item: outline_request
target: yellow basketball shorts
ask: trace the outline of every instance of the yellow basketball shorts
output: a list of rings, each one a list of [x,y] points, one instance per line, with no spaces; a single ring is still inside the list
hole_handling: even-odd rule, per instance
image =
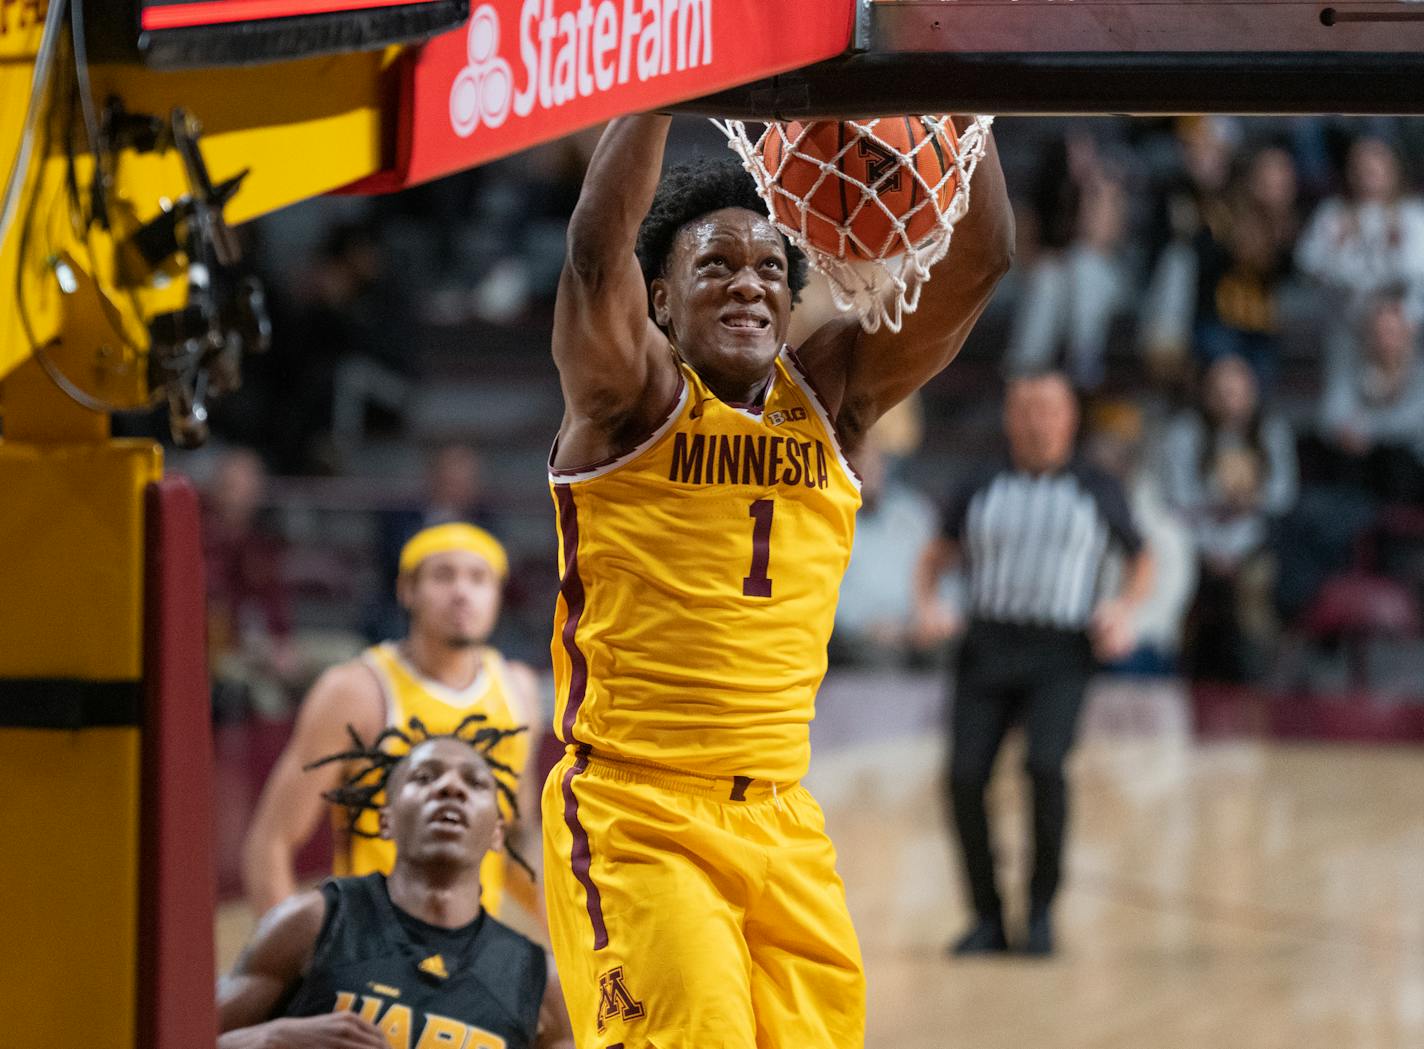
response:
[[[571,750],[553,769],[542,794],[545,895],[554,954],[579,1049],[860,1049],[864,1039],[865,987],[861,957],[821,810],[806,787],[778,788],[742,777],[710,778]]]

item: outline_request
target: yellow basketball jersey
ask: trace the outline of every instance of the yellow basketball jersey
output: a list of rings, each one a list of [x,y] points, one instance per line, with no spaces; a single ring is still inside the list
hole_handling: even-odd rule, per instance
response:
[[[779,357],[761,410],[721,403],[689,366],[679,360],[682,384],[671,416],[628,455],[579,471],[549,471],[559,529],[561,580],[551,647],[556,685],[555,730],[563,742],[706,775],[739,775],[782,782],[800,779],[809,764],[809,732],[842,577],[850,555],[860,483],[841,451],[828,416],[790,350]]]
[[[394,643],[387,642],[370,647],[360,656],[379,680],[387,710],[387,724],[407,731],[411,717],[417,717],[431,733],[451,733],[471,713],[485,714],[491,726],[504,728],[528,724],[526,716],[508,681],[503,658],[490,646],[482,649],[480,671],[469,687],[457,691],[422,676],[401,654]],[[362,875],[377,871],[389,873],[395,861],[395,847],[391,841],[348,833],[346,812],[337,812],[338,843],[346,839],[345,849],[338,846],[333,873]],[[492,852],[481,867],[486,907],[497,914],[497,898],[504,876],[502,857]],[[527,733],[505,739],[496,753],[496,757],[523,775],[530,753]],[[367,810],[356,823],[357,830],[372,834],[380,831],[377,813]],[[398,752],[407,749],[397,739],[385,745]],[[507,819],[511,813],[501,797],[501,808]]]

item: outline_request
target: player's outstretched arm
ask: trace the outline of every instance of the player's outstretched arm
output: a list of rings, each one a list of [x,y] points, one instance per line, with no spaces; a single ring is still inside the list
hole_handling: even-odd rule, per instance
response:
[[[922,288],[918,310],[906,316],[899,333],[883,328],[866,334],[853,317],[836,318],[812,335],[799,351],[803,360],[832,406],[839,435],[852,451],[873,422],[948,365],[958,353],[987,304],[996,285],[1010,267],[1014,242],[1013,217],[995,144],[990,134],[985,154],[978,164],[971,185],[969,210],[956,226],[948,255],[931,269],[929,282]],[[952,120],[961,135],[970,119],[956,115]]]
[[[323,757],[351,749],[347,726],[351,725],[369,742],[382,728],[384,704],[377,683],[369,668],[356,661],[331,668],[318,679],[301,705],[291,738],[271,773],[256,808],[243,846],[242,875],[248,900],[257,913],[264,913],[295,891],[294,861],[297,853],[313,833],[328,807],[321,794],[339,785],[342,772],[339,763],[308,771],[304,767]]]
[[[219,1029],[218,1049],[388,1049],[385,1039],[372,1024],[349,1012],[298,1018],[278,1018],[274,1015],[299,984],[312,957],[327,907],[319,890],[288,899],[265,916],[231,972],[220,978],[217,990]]]
[[[656,424],[676,393],[677,374],[663,335],[650,320],[646,286],[635,253],[638,229],[652,202],[658,184],[670,117],[655,115],[633,115],[612,121],[604,132],[590,162],[579,200],[568,227],[567,254],[558,290],[552,348],[563,388],[565,415],[560,434],[557,466],[581,466],[623,452],[620,437],[642,437],[641,429]]]

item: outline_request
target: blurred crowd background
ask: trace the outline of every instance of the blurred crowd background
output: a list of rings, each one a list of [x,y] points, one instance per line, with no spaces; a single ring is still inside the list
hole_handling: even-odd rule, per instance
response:
[[[1158,563],[1155,591],[1142,615],[1138,650],[1113,672],[1185,679],[1205,712],[1265,694],[1287,703],[1328,696],[1393,708],[1424,707],[1424,368],[1419,345],[1424,303],[1424,120],[1187,117],[1172,119],[1000,119],[996,131],[1018,222],[1017,262],[958,361],[877,429],[863,465],[866,497],[831,649],[835,666],[931,668],[944,664],[945,644],[916,636],[911,575],[921,547],[939,526],[939,506],[974,463],[1002,453],[1000,410],[1006,376],[1058,366],[1070,377],[1082,401],[1081,453],[1122,479]],[[216,405],[209,448],[168,454],[171,469],[191,475],[204,494],[215,718],[284,721],[320,669],[404,628],[392,593],[400,544],[425,523],[468,518],[493,530],[510,548],[512,571],[496,644],[511,656],[545,668],[557,572],[545,459],[562,410],[548,343],[564,236],[596,130],[391,198],[325,197],[264,218],[242,230],[270,294],[275,325],[272,351],[245,361],[243,390]],[[668,159],[726,148],[705,120],[676,125]],[[160,416],[130,415],[117,429],[165,438]]]

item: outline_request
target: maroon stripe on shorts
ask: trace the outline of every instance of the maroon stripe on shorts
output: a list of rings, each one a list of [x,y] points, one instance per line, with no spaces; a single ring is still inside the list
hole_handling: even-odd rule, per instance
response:
[[[576,763],[565,773],[562,782],[565,822],[572,834],[571,865],[573,873],[585,890],[587,908],[594,935],[593,950],[600,950],[608,946],[608,936],[601,906],[601,896],[590,875],[591,851],[588,837],[578,818],[578,802],[573,790],[573,778],[587,769],[588,751],[580,749]]]
[[[569,687],[559,737],[564,744],[576,743],[573,728],[586,691],[588,672],[587,660],[577,644],[576,633],[584,608],[585,594],[577,563],[578,533],[577,510],[572,490],[568,486],[557,484],[553,487],[558,508],[559,526],[564,549],[564,561],[560,592],[566,607],[566,619],[561,635],[562,642],[570,660],[571,669]]]

